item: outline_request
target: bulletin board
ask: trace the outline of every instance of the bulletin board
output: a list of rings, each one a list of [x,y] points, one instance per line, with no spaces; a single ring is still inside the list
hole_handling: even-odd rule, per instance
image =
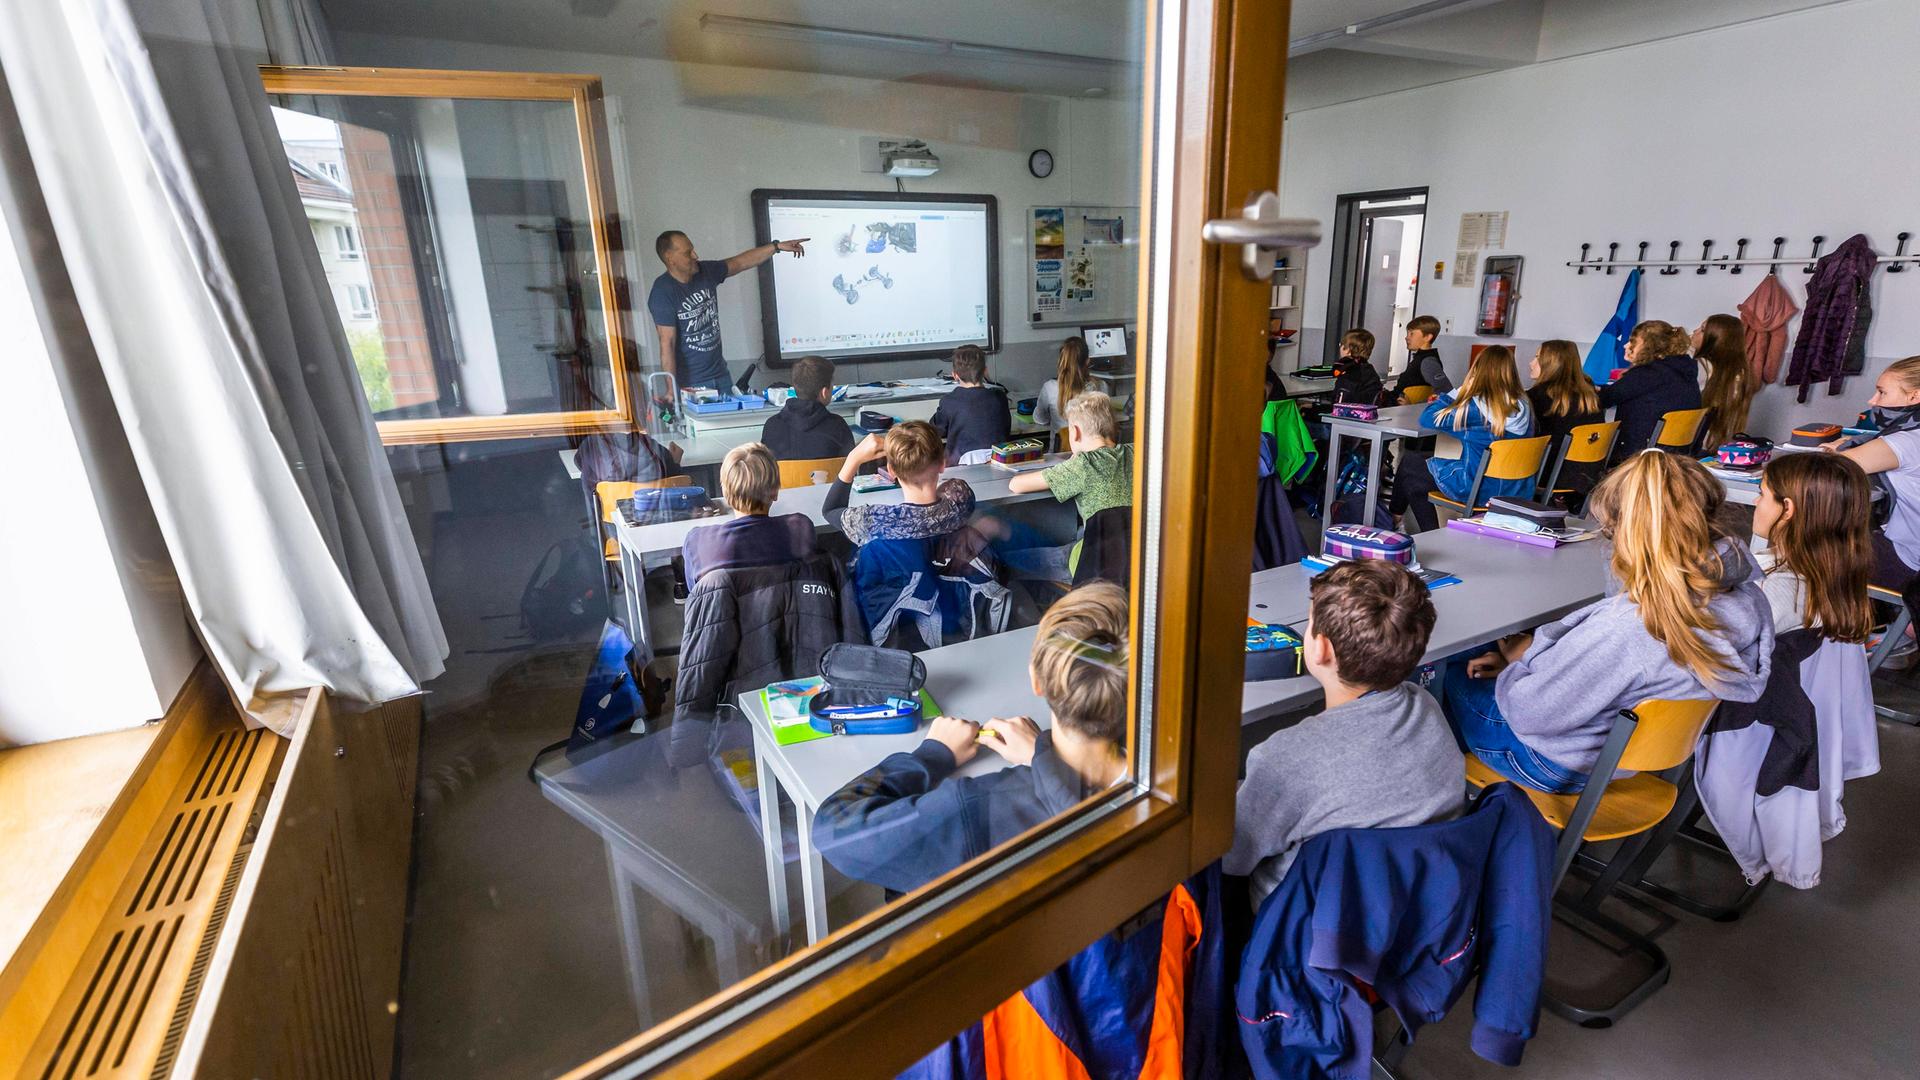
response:
[[[1029,208],[1026,220],[1028,256],[1027,316],[1031,325],[1076,324],[1106,320],[1134,320],[1138,318],[1139,207],[1120,206],[1064,205]]]

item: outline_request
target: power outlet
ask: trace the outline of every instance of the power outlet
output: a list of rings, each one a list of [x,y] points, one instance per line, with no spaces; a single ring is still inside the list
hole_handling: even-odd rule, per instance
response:
[[[1451,318],[1447,318],[1442,321],[1442,335],[1452,335],[1453,320]]]

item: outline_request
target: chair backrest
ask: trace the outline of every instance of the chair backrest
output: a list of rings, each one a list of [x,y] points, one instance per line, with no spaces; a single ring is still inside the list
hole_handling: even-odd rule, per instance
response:
[[[1561,458],[1561,464],[1593,464],[1607,460],[1617,439],[1620,426],[1619,420],[1577,426],[1569,430],[1567,444]]]
[[[1719,702],[1713,699],[1696,700],[1652,700],[1643,702],[1626,711],[1636,721],[1636,725],[1620,757],[1617,768],[1640,772],[1657,772],[1671,768],[1687,760],[1693,753],[1701,734]]]
[[[1089,517],[1084,529],[1081,552],[1072,583],[1075,588],[1099,580],[1110,581],[1125,588],[1130,585],[1132,506],[1117,506],[1101,510]]]
[[[1431,386],[1416,386],[1407,388],[1400,394],[1405,404],[1420,404],[1428,401],[1434,396]]]
[[[1674,410],[1664,414],[1655,433],[1653,445],[1666,449],[1684,449],[1692,447],[1699,435],[1709,410],[1705,408],[1684,410]]]
[[[694,486],[693,478],[684,475],[664,478],[654,481],[601,481],[596,487],[602,521],[611,523],[616,521],[618,501],[630,498],[637,490]]]
[[[828,482],[837,475],[845,460],[845,456],[824,458],[783,460],[778,461],[780,484],[783,489],[805,487]],[[821,474],[824,478],[817,480],[815,474]]]
[[[1484,477],[1491,480],[1509,480],[1536,479],[1540,474],[1552,437],[1543,435],[1533,437],[1496,439],[1490,445]]]

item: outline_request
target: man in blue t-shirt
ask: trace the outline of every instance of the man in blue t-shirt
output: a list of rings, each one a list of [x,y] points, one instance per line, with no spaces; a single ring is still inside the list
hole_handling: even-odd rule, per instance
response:
[[[705,386],[727,391],[733,380],[723,355],[718,315],[717,286],[732,275],[759,266],[782,250],[803,257],[806,238],[762,244],[722,261],[702,261],[686,233],[671,229],[658,235],[655,251],[667,269],[651,286],[648,303],[659,337],[663,367],[673,373],[682,388]]]

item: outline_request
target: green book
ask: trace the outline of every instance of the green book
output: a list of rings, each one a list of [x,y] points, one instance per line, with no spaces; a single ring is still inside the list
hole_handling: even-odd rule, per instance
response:
[[[790,745],[831,737],[832,733],[817,730],[811,724],[807,703],[824,688],[824,681],[819,676],[773,684],[759,692],[777,745]],[[937,705],[929,693],[923,688],[920,693],[922,721],[940,715]]]

